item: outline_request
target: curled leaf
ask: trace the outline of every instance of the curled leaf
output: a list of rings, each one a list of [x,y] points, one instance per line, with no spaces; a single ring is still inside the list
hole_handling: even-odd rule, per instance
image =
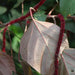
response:
[[[54,58],[55,52],[56,49],[59,36],[60,28],[56,25],[52,23],[46,22],[38,21],[34,19],[33,20],[30,25],[30,26],[27,31],[28,32],[25,32],[21,40],[20,47],[20,52],[23,60],[27,62],[29,64],[37,71],[43,75],[49,75],[47,74],[51,75],[49,73],[50,69],[52,70],[54,69],[51,69],[51,65],[53,65]],[[66,35],[64,33],[64,36],[62,44],[60,50],[60,55],[66,46],[66,48],[68,47],[68,43]]]
[[[16,72],[14,63],[11,57],[5,53],[4,52],[0,52],[0,75],[12,75],[13,72]]]

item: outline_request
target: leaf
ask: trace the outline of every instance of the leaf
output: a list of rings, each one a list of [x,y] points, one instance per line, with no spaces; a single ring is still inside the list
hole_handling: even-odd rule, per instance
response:
[[[46,9],[44,10],[46,10],[51,7],[53,7],[56,1],[57,0],[46,0],[46,2],[41,6],[45,6]]]
[[[52,23],[46,22],[38,21],[34,19],[32,19],[32,21],[26,33],[25,32],[21,40],[20,45],[20,52],[23,60],[25,61],[35,69],[35,70],[43,75],[48,74],[50,70],[51,66],[52,62],[53,64],[55,52],[57,45],[59,35],[60,29],[58,26]],[[60,53],[62,53],[62,51],[63,51],[65,47],[68,47],[68,42],[65,34],[64,36],[61,48],[59,49],[61,50]],[[53,69],[54,71],[54,68]]]
[[[23,33],[23,32],[20,26],[17,24],[18,25],[13,25],[9,27],[9,29],[11,32],[12,33],[15,35],[12,39],[12,47],[15,52],[18,53],[19,48],[20,38],[22,37]]]
[[[20,39],[19,38],[15,36],[12,41],[12,47],[15,52],[18,53],[19,49],[19,45]]]
[[[24,61],[19,62],[21,63],[23,68],[24,74],[25,75],[33,75],[32,72],[30,65]]]
[[[15,8],[19,6],[24,0],[17,0],[17,2],[14,6],[13,8]]]
[[[47,16],[45,15],[45,11],[41,10],[37,10],[39,11],[34,14],[34,18],[41,21],[45,21],[45,20]]]
[[[74,75],[75,73],[75,49],[71,48],[67,49],[65,49],[62,56],[63,63],[61,64],[64,64],[66,68],[64,70],[64,66],[61,71],[65,71],[65,70],[67,71],[62,74],[63,75]]]
[[[42,75],[36,71],[33,69],[32,68],[33,75]]]
[[[60,1],[56,0],[57,3]]]
[[[75,33],[75,22],[72,20],[67,20],[66,22],[65,29],[70,31],[74,33]]]
[[[9,16],[10,21],[19,18],[22,15],[16,10],[15,9],[12,9],[10,12],[11,12],[11,15]],[[11,15],[13,15],[11,16]]]
[[[16,72],[15,67],[13,60],[10,56],[3,52],[0,52],[0,75],[12,75],[13,70],[15,72]]]
[[[75,48],[75,33],[69,32],[69,36],[68,41],[69,39],[69,44],[70,48]]]
[[[20,26],[19,26],[19,24],[15,24],[9,27],[9,30],[10,30],[20,38],[23,36],[21,35],[23,32]],[[21,36],[20,35],[21,35]]]
[[[1,6],[0,7],[0,15],[6,12],[7,10],[5,7]]]
[[[67,17],[70,13],[71,15],[75,14],[75,1],[73,0],[60,0],[60,9],[61,13],[65,16],[63,17]]]

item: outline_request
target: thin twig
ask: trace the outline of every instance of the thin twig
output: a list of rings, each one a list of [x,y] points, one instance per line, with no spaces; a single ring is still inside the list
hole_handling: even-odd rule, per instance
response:
[[[22,17],[24,13],[24,6],[23,2],[25,1],[22,1]],[[24,31],[24,29],[22,21],[19,22],[19,23],[22,30]],[[25,19],[24,18],[24,20],[25,20]]]
[[[23,17],[24,9],[24,3],[23,5],[24,0],[22,3],[22,15]]]
[[[14,34],[18,39],[22,39],[16,35],[13,31],[9,30],[12,34]],[[2,28],[0,31],[0,34],[4,29],[6,28]]]
[[[69,18],[75,21],[75,16],[68,15],[67,18]]]
[[[13,31],[9,30],[12,34],[14,34],[18,39],[22,39],[16,35]]]
[[[2,28],[6,26],[6,24],[0,24],[0,28]]]
[[[18,61],[21,62],[20,55],[20,50],[19,48],[18,57]]]
[[[27,31],[27,27],[28,23],[27,24],[28,19],[26,19],[25,31],[26,32]]]
[[[22,22],[19,22],[19,24],[22,30],[24,31],[24,28]]]
[[[48,15],[47,18],[52,18],[55,24],[56,24],[56,20],[54,19],[58,16],[56,15]]]
[[[22,1],[22,15],[23,17],[24,10],[24,6],[23,2],[25,1]],[[21,20],[19,23],[22,30],[24,31],[23,25]]]
[[[3,23],[1,20],[0,23],[0,28],[2,28],[6,26],[6,23]]]
[[[54,22],[54,24],[56,24],[56,20],[55,17],[52,17]]]
[[[58,2],[50,11],[48,14],[49,15],[51,15],[54,10],[58,4]]]
[[[58,16],[54,15],[51,15],[54,10],[56,7],[58,3],[50,10],[50,12],[48,14],[47,18],[52,18],[55,24],[56,24],[55,16],[56,17]]]
[[[7,25],[9,26],[6,26],[0,30],[0,34],[5,28],[7,28],[11,25]]]
[[[10,31],[7,29],[8,30],[8,34],[10,42],[10,44],[11,56],[13,59],[13,52],[12,48],[11,41]]]
[[[25,27],[25,33],[27,30],[27,21]]]

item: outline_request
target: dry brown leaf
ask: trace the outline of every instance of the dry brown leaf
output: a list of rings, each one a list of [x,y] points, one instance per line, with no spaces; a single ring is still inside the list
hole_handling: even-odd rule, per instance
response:
[[[16,72],[14,63],[11,57],[5,53],[4,52],[0,52],[0,75],[12,75],[12,72]]]
[[[23,60],[27,62],[29,64],[37,71],[43,75],[48,75],[50,68],[51,65],[54,60],[54,56],[58,40],[60,29],[58,26],[53,23],[38,21],[34,19],[33,20],[30,25],[30,26],[27,31],[28,32],[25,32],[21,40],[20,47],[20,52]],[[62,44],[60,50],[61,50],[60,53],[61,54],[64,49],[68,47],[68,43],[66,35],[64,33],[64,36]]]
[[[61,61],[62,61],[61,65],[62,65],[60,73],[60,75],[75,75],[75,49],[69,48],[70,49],[65,49],[63,52]]]

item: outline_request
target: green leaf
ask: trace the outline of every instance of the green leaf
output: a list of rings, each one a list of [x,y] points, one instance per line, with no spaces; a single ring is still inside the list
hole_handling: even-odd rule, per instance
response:
[[[39,11],[34,14],[34,18],[41,21],[45,21],[45,20],[47,16],[45,15],[45,11],[41,10],[37,10]]]
[[[70,31],[74,33],[75,33],[75,22],[72,20],[67,20],[66,22],[65,29]]]
[[[32,69],[33,75],[42,75],[36,71]]]
[[[20,40],[15,36],[12,41],[12,47],[15,52],[18,53],[19,49],[19,46]]]
[[[56,0],[57,3],[60,1]]]
[[[17,10],[13,9],[11,11],[11,15],[9,15],[9,17],[10,21],[16,19],[20,17],[21,15]],[[12,14],[12,18],[11,16]]]
[[[20,38],[22,37],[23,33],[23,32],[20,26],[16,25],[13,25],[9,27],[9,31],[10,29],[16,36],[13,37],[12,42],[12,47],[14,51],[14,52],[18,53],[19,48]]]
[[[19,6],[24,0],[17,0],[17,2],[14,6],[13,8],[15,8]]]
[[[7,10],[5,7],[1,6],[0,7],[0,15],[6,12]]]
[[[65,17],[70,14],[72,15],[75,14],[75,0],[60,0],[60,10],[61,12],[64,16]]]
[[[56,0],[46,0],[45,3],[38,9],[47,10],[51,8],[49,7],[53,7],[56,2]],[[32,1],[33,4],[33,1],[35,1],[38,2],[36,1],[40,2],[40,0],[33,0]],[[37,4],[37,3],[36,2],[36,4]]]
[[[18,35],[24,32],[22,30],[21,28],[18,24],[16,25],[17,24],[10,26],[9,29],[10,30],[20,38],[21,36]]]

